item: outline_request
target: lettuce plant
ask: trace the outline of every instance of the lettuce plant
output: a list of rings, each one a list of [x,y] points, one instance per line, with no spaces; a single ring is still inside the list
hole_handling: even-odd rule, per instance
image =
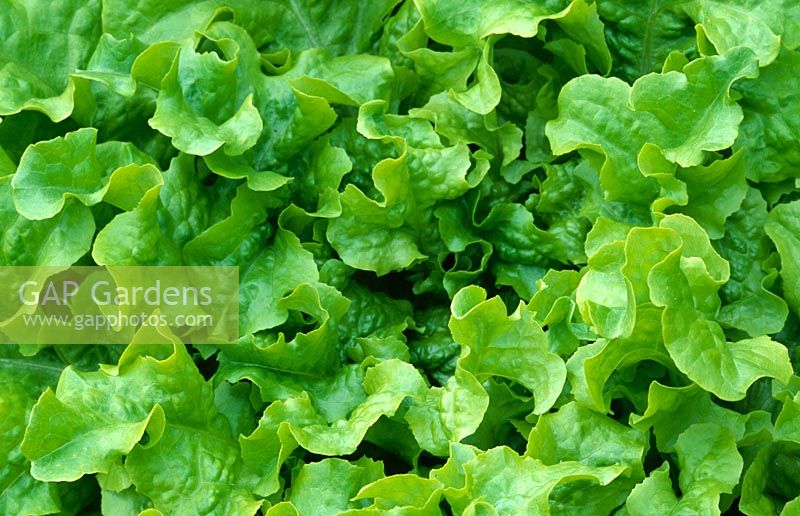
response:
[[[185,344],[170,332],[143,327],[128,346],[19,345],[4,336],[0,353],[0,514],[434,515],[439,514],[797,514],[800,510],[800,379],[795,375],[800,335],[800,4],[795,0],[260,0],[17,0],[0,4],[0,265],[232,265],[240,267],[240,340],[234,345]]]

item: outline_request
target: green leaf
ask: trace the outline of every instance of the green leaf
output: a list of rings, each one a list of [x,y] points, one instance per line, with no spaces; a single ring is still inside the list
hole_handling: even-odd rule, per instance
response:
[[[138,181],[140,189],[149,186],[131,211],[122,213],[113,218],[98,234],[93,250],[93,257],[97,263],[105,265],[178,265],[183,261],[183,246],[230,214],[231,198],[236,191],[234,181],[221,180],[211,187],[203,183],[203,176],[190,155],[182,154],[171,160],[169,169],[164,173],[147,176],[148,182]],[[249,201],[256,205],[263,197],[253,196]]]
[[[345,1],[337,0],[322,2],[279,0],[271,0],[261,8],[264,14],[255,17],[259,23],[254,27],[258,43],[274,50],[287,48],[296,53],[311,48],[324,48],[334,55],[357,54],[369,51],[373,46],[385,19],[399,0],[384,0],[357,5]],[[329,22],[333,16],[340,20],[351,20],[347,23],[335,24]]]
[[[519,156],[522,143],[522,133],[519,128],[509,122],[499,125],[495,113],[480,115],[465,108],[456,102],[451,96],[442,93],[431,97],[424,107],[414,109],[410,114],[416,118],[421,118],[432,122],[436,131],[454,143],[479,144],[483,150],[488,152],[504,166],[510,163]]]
[[[475,432],[480,424],[489,403],[489,397],[480,383],[473,375],[459,367],[443,388],[433,387],[424,396],[414,400],[405,417],[420,447],[434,454],[441,456],[448,456],[450,442],[459,442]]]
[[[527,38],[533,37],[537,34],[539,24],[548,19],[559,19],[567,16],[572,9],[590,9],[583,1],[572,2],[567,8],[566,2],[551,2],[543,5],[521,4],[510,1],[503,1],[490,5],[483,4],[477,0],[473,0],[459,6],[452,5],[440,0],[420,0],[416,3],[422,16],[427,34],[437,41],[457,47],[475,44],[480,40],[496,34],[512,34]],[[587,27],[583,29],[587,32],[592,29]]]
[[[655,301],[665,307],[662,319],[664,343],[677,367],[696,383],[725,400],[734,400],[744,398],[747,389],[756,379],[766,376],[776,378],[785,382],[791,377],[792,369],[787,350],[783,345],[764,336],[727,343],[719,324],[704,318],[690,303],[688,298],[674,304]],[[653,291],[675,292],[689,287],[680,278],[678,254],[673,254],[651,270],[649,282]],[[686,286],[665,288],[666,282],[682,283]]]
[[[613,244],[605,246],[589,258],[589,268],[581,279],[576,291],[576,302],[584,319],[598,335],[609,338],[629,336],[635,324],[635,293],[630,280],[623,275],[621,269],[624,257],[624,246],[618,241]]]
[[[4,229],[0,243],[0,265],[27,266],[35,265],[48,266],[67,266],[73,264],[89,251],[95,230],[95,224],[91,211],[86,207],[74,201],[69,201],[61,212],[49,219],[33,221],[23,217],[16,210],[13,203],[12,176],[0,177],[0,224]]]
[[[225,58],[236,65],[234,77],[237,94],[242,100],[252,93],[252,101],[264,125],[254,147],[240,156],[230,156],[231,152],[221,149],[206,157],[206,162],[214,172],[229,178],[247,177],[251,187],[257,190],[271,190],[280,186],[276,172],[283,172],[288,176],[297,176],[297,164],[294,160],[309,161],[308,150],[315,154],[325,148],[320,145],[310,146],[314,140],[333,125],[338,115],[330,104],[356,106],[372,100],[389,100],[393,94],[394,70],[385,58],[367,55],[345,56],[333,56],[324,49],[309,49],[267,74],[263,72],[261,55],[250,35],[239,27],[227,22],[216,22],[206,32],[224,51]]]
[[[726,219],[738,210],[749,190],[745,180],[746,166],[742,153],[736,153],[729,159],[715,161],[708,166],[699,166],[679,170],[675,177],[687,184],[688,204],[678,210],[695,219],[706,231],[711,239],[720,239],[724,233]]]
[[[645,143],[659,145],[667,159],[685,167],[702,164],[704,152],[725,149],[734,142],[743,111],[730,97],[729,90],[733,83],[743,77],[754,77],[757,69],[753,54],[741,47],[725,55],[702,58],[689,63],[682,71],[647,75],[637,80],[631,87],[618,79],[587,75],[571,80],[559,94],[559,117],[547,123],[547,134],[554,153],[560,155],[570,151],[584,149],[603,154],[605,161],[600,172],[601,183],[611,199],[638,202],[651,198],[654,192],[654,181],[645,179],[638,169],[637,158]],[[627,127],[637,127],[636,133],[631,134]]]
[[[122,177],[139,175],[147,177],[157,173],[150,165],[150,158],[130,144],[111,142],[96,145],[97,129],[85,128],[55,139],[30,146],[22,156],[18,169],[12,180],[14,203],[18,213],[31,220],[49,219],[59,213],[69,198],[74,198],[87,206],[92,206],[100,202],[114,183],[125,183],[134,180]],[[122,168],[129,164],[144,165],[144,167]],[[142,183],[147,184],[148,180],[142,179]]]
[[[63,273],[33,272],[32,280],[59,279],[70,265],[233,266],[239,270],[239,339],[233,345],[183,344],[176,335],[149,327],[132,329],[129,346],[64,345],[52,321],[26,321],[15,288],[0,289],[0,514],[318,514],[423,516],[446,514],[795,514],[800,506],[800,384],[794,374],[800,358],[800,152],[797,78],[800,71],[800,4],[795,0],[493,0],[161,0],[13,1],[0,4],[0,278],[25,266],[50,266]],[[16,326],[42,324],[40,345],[17,346]]]
[[[290,341],[282,333],[271,343],[265,347],[248,350],[250,359],[258,358],[258,363],[269,365],[278,370],[308,375],[330,376],[339,369],[340,361],[338,350],[339,338],[339,324],[348,310],[350,302],[335,289],[325,284],[313,285],[304,283],[297,286],[292,292],[276,302],[276,309],[288,315],[290,312],[301,313],[314,320],[316,324],[314,329],[305,333],[298,332]],[[241,354],[231,352],[231,357]]]
[[[465,475],[464,502],[468,502],[466,511],[488,510],[492,508],[497,511],[549,514],[549,498],[553,490],[561,484],[577,481],[588,481],[602,485],[608,484],[624,470],[622,466],[592,467],[573,462],[564,462],[549,466],[529,457],[521,457],[507,447],[497,447],[478,455],[463,466]]]
[[[0,373],[4,379],[0,392],[0,407],[4,416],[0,428],[0,509],[3,513],[28,515],[53,513],[61,510],[61,502],[58,489],[55,484],[42,482],[30,475],[30,463],[21,453],[20,448],[25,427],[31,410],[36,403],[36,397],[40,391],[56,384],[64,365],[55,355],[46,351],[35,357],[26,358],[5,345],[0,351]]]
[[[370,508],[359,511],[351,511],[350,514],[378,514],[383,513],[396,514],[414,514],[418,513],[437,514],[438,504],[441,497],[441,483],[433,479],[426,478],[411,474],[399,474],[379,479],[361,489],[355,498],[358,500],[373,499],[374,503]]]
[[[73,112],[76,84],[69,74],[86,63],[100,35],[101,4],[97,1],[85,2],[70,0],[56,6],[37,0],[27,0],[5,8],[0,16],[1,23],[0,36],[6,43],[0,55],[0,115],[9,115],[24,110],[34,110],[43,112],[55,122],[66,119]]]
[[[748,179],[759,181],[779,181],[798,176],[797,167],[800,162],[800,146],[792,135],[800,128],[800,113],[797,109],[798,92],[794,89],[785,87],[787,78],[795,76],[800,68],[800,52],[782,51],[774,63],[762,69],[758,80],[743,81],[737,84],[737,89],[743,96],[740,102],[745,116],[734,148],[746,148],[745,160],[747,164],[746,171]]]
[[[617,465],[626,465],[629,469],[628,474],[634,477],[643,475],[641,460],[645,449],[645,435],[596,412],[589,410],[573,402],[559,408],[558,412],[542,415],[529,436],[526,455],[540,460],[546,464],[551,465],[566,461],[578,461],[588,466],[599,467]]]
[[[795,473],[798,465],[798,444],[791,442],[776,442],[761,447],[749,465],[742,479],[742,492],[739,504],[739,508],[744,514],[751,515],[770,513],[789,515],[797,508],[797,499],[794,494],[797,490],[796,477]]]
[[[274,327],[284,322],[288,316],[288,311],[275,303],[301,283],[314,282],[318,280],[318,272],[311,253],[303,249],[297,237],[287,231],[279,229],[276,234],[271,246],[264,248],[251,262],[240,269],[240,334],[247,334],[260,330]]]
[[[103,12],[103,27],[106,32],[117,38],[123,38],[132,33],[144,42],[150,44],[165,41],[180,41],[193,37],[195,31],[204,29],[214,18],[219,4],[214,1],[204,1],[198,4],[187,0],[170,0],[160,3],[141,3],[135,0],[110,0]]]
[[[452,304],[452,316],[449,324],[454,340],[463,347],[458,366],[476,376],[479,380],[493,376],[503,377],[517,382],[533,393],[536,403],[534,413],[541,414],[550,409],[560,394],[566,377],[565,363],[556,355],[549,351],[546,337],[529,310],[521,305],[508,317],[504,303],[498,296],[486,300],[486,290],[473,286],[461,290],[454,298]]]
[[[383,416],[393,416],[407,396],[420,396],[425,390],[424,380],[413,367],[397,360],[388,360],[368,369],[363,377],[363,390],[365,395],[348,414],[329,425],[311,403],[307,393],[281,401],[273,402],[265,411],[256,430],[251,434],[240,439],[246,463],[251,464],[266,475],[257,485],[256,492],[266,496],[278,490],[278,473],[283,462],[299,446],[313,453],[324,455],[341,455],[353,453],[365,437],[369,429]]]
[[[645,448],[645,435],[602,415],[582,407],[574,402],[561,407],[557,413],[542,415],[530,435],[526,455],[540,460],[548,465],[564,464],[569,461],[575,461],[590,467],[626,466],[626,471],[607,485],[584,482],[574,489],[564,486],[557,487],[552,494],[550,506],[552,512],[574,512],[590,500],[600,511],[607,512],[622,504],[635,482],[644,477],[641,463]]]
[[[354,186],[348,185],[341,196],[342,216],[329,225],[327,236],[334,248],[340,249],[340,254],[344,262],[353,267],[375,271],[381,276],[393,270],[406,268],[417,260],[427,258],[418,249],[413,233],[402,228],[403,224],[402,212],[390,210],[386,206],[367,197]],[[378,170],[396,170],[395,162],[384,162],[384,166]]]
[[[605,72],[610,68],[611,57],[602,34],[602,24],[597,15],[596,7],[580,0],[569,3],[560,1],[538,5],[506,1],[496,2],[489,6],[473,0],[455,6],[439,0],[420,0],[416,2],[424,23],[425,31],[432,39],[457,49],[474,47],[480,51],[480,57],[474,70],[475,82],[465,90],[453,92],[453,97],[466,108],[483,115],[490,113],[500,101],[502,93],[500,80],[493,67],[493,47],[498,35],[511,34],[525,38],[532,38],[538,34],[540,24],[547,20],[552,20],[578,44],[586,45],[590,57]]]
[[[107,473],[113,463],[123,455],[129,453],[142,438],[150,425],[156,428],[163,426],[163,410],[158,406],[142,417],[138,414],[114,414],[109,417],[93,412],[87,412],[85,405],[75,409],[70,406],[71,399],[63,399],[48,389],[38,401],[23,444],[23,451],[32,463],[31,474],[36,478],[51,481],[73,481],[88,473]],[[60,383],[67,391],[82,380],[71,377],[68,370]],[[63,433],[57,436],[49,432],[50,427],[63,429]],[[102,446],[95,442],[101,437],[103,442]]]
[[[660,514],[689,513],[720,514],[720,493],[730,493],[739,480],[743,465],[743,461],[737,450],[735,441],[729,430],[713,424],[692,425],[678,438],[677,449],[679,471],[678,482],[682,495],[679,499],[673,492],[669,472],[669,465],[665,464],[632,491],[626,503],[626,508],[631,515],[652,514],[654,509]]]
[[[358,462],[352,463],[339,459],[328,459],[315,463],[304,465],[293,479],[292,486],[288,499],[300,513],[312,515],[326,515],[353,508],[364,507],[365,503],[351,500],[363,486],[370,484],[383,476],[383,468],[382,464],[363,457]]]
[[[299,445],[314,453],[329,455],[340,455],[352,453],[361,441],[369,428],[382,416],[391,416],[396,412],[406,397],[420,395],[425,387],[423,379],[412,366],[397,360],[389,360],[378,364],[366,371],[363,385],[367,396],[361,404],[352,411],[347,419],[334,422],[332,426],[317,424],[291,429]]]
[[[748,0],[721,1],[717,0],[702,0],[697,3],[695,8],[691,10],[693,18],[703,26],[702,36],[710,41],[721,55],[737,47],[743,46],[751,49],[758,57],[760,66],[766,66],[776,58],[781,47],[781,36],[786,35],[788,48],[796,48],[799,43],[789,27],[800,13],[796,4],[782,0],[774,0],[766,2],[755,2]]]
[[[670,468],[669,463],[665,463],[660,467],[656,469],[641,483],[632,490],[626,502],[626,509],[628,513],[634,516],[638,514],[672,514],[678,505],[679,501],[673,490],[669,472]]]
[[[776,440],[795,442],[800,443],[800,426],[797,419],[800,408],[800,399],[796,395],[795,398],[786,400],[782,409],[775,422],[775,426],[774,433]]]
[[[784,296],[790,308],[800,315],[800,240],[797,235],[800,234],[800,201],[776,206],[770,213],[764,229],[775,244],[781,257],[781,275],[784,287]]]
[[[738,126],[742,119],[742,110],[729,95],[731,84],[744,77],[753,78],[757,73],[753,53],[741,47],[725,54],[696,60],[686,65],[681,73],[674,72],[645,76],[635,82],[631,91],[630,102],[634,110],[651,112],[658,120],[662,135],[654,135],[667,158],[683,166],[699,164],[702,159],[702,151],[714,151],[729,147],[736,138]],[[664,116],[668,110],[673,116]]]
[[[231,202],[229,216],[209,227],[187,242],[183,249],[183,255],[187,262],[197,264],[226,264],[233,263],[242,253],[256,244],[262,235],[270,230],[272,226],[262,226],[267,216],[268,202],[267,194],[253,191],[245,185],[240,185],[236,190],[236,195]]]
[[[588,407],[603,413],[610,413],[611,396],[606,387],[614,373],[648,360],[661,364],[667,367],[672,367],[672,361],[661,339],[661,312],[653,307],[638,307],[635,326],[629,337],[598,341],[578,349],[567,362],[569,381],[575,399]]]
[[[715,242],[715,246],[723,257],[731,264],[731,280],[722,287],[720,294],[725,304],[721,309],[718,319],[723,325],[741,329],[752,337],[764,334],[776,334],[783,328],[789,311],[785,301],[771,291],[778,272],[765,262],[772,252],[771,241],[763,229],[767,219],[767,203],[756,189],[750,188],[740,210],[729,218],[726,225],[724,238]]]
[[[242,90],[238,85],[236,52],[227,60],[223,60],[214,53],[196,53],[191,42],[182,46],[171,68],[162,81],[155,114],[149,123],[154,128],[171,138],[175,147],[185,153],[203,156],[211,153],[221,147],[228,156],[241,154],[254,145],[262,132],[262,121],[253,103],[252,93],[242,98],[228,98],[231,91],[238,92]]]
[[[695,48],[695,34],[691,21],[684,10],[686,0],[658,0],[651,2],[632,3],[618,0],[600,0],[598,4],[598,11],[606,26],[606,36],[615,61],[613,71],[624,79],[632,81],[641,76],[661,70],[662,65],[671,51],[687,52]]]
[[[710,394],[696,385],[691,385],[684,387],[669,387],[653,381],[649,388],[646,411],[640,416],[631,414],[630,421],[631,425],[643,431],[652,428],[658,448],[666,453],[674,451],[678,437],[691,426],[698,424],[714,424],[719,427],[728,429],[738,442],[745,436],[747,417],[729,409],[721,407],[712,400]]]
[[[242,471],[239,447],[230,434],[224,419],[217,417],[212,389],[202,377],[183,346],[174,343],[173,353],[162,359],[144,354],[150,347],[131,344],[117,366],[94,372],[80,372],[70,367],[62,375],[56,392],[46,391],[34,407],[22,447],[23,452],[32,462],[32,474],[38,478],[61,481],[72,480],[90,472],[119,473],[120,467],[139,492],[152,500],[156,509],[169,512],[186,510],[196,512],[236,510],[253,515],[260,504],[253,499],[245,482],[249,478]],[[205,465],[202,472],[207,480],[203,484],[184,481],[194,476],[199,464]],[[161,474],[165,471],[182,471],[185,478]],[[175,337],[162,335],[161,342],[169,342]],[[150,387],[144,394],[139,387],[146,384]],[[181,450],[174,455],[167,450]],[[127,459],[120,466],[123,455]]]
[[[372,174],[375,186],[383,197],[383,201],[374,201],[353,185],[348,185],[341,197],[342,215],[330,222],[326,236],[345,262],[352,267],[375,271],[380,275],[406,267],[426,257],[419,248],[429,236],[430,224],[424,224],[432,218],[432,208],[437,202],[458,197],[480,181],[481,176],[472,177],[469,150],[464,143],[445,147],[428,122],[419,119],[382,113],[386,104],[377,101],[363,105],[359,112],[358,131],[367,138],[397,145],[400,155],[396,158],[386,158],[375,165]]]

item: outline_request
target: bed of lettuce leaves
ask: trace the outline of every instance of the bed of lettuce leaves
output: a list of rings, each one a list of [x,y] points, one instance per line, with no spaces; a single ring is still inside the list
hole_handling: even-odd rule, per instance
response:
[[[800,351],[800,4],[793,0],[369,0],[16,0],[0,3],[0,265],[238,265],[241,285],[241,340],[231,346],[185,346],[170,332],[143,328],[129,346],[0,346],[0,514],[75,514],[363,515],[508,514],[800,514]]]

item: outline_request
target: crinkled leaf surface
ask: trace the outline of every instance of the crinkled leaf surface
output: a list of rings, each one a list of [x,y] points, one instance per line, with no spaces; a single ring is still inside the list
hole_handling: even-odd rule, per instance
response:
[[[643,514],[796,514],[800,505],[800,381],[797,376],[800,336],[800,4],[795,0],[264,0],[12,0],[0,5],[0,266],[237,266],[239,271],[239,338],[236,344],[181,343],[184,332],[136,328],[127,346],[55,345],[58,329],[42,330],[39,345],[17,345],[14,330],[24,319],[13,288],[0,291],[0,514],[69,514],[370,515]]]

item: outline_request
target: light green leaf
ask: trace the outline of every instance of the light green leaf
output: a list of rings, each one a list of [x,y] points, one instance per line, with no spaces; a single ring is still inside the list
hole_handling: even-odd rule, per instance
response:
[[[262,132],[262,121],[253,103],[252,93],[242,99],[229,97],[230,92],[240,92],[244,89],[238,86],[236,54],[228,60],[223,60],[214,53],[197,53],[190,42],[183,45],[172,66],[162,82],[155,113],[149,123],[155,129],[172,138],[173,145],[182,152],[203,156],[211,153],[221,147],[228,156],[241,154],[254,145]]]
[[[0,242],[0,265],[29,266],[33,265],[50,266],[67,266],[73,264],[89,251],[95,230],[95,224],[91,211],[83,205],[75,201],[69,201],[61,212],[51,218],[45,220],[33,221],[23,217],[16,210],[13,203],[12,175],[0,178],[0,224],[4,229]]]
[[[653,514],[656,507],[656,514],[720,514],[720,493],[730,493],[739,480],[743,465],[743,461],[737,450],[735,441],[729,430],[714,424],[701,424],[692,426],[678,438],[677,447],[679,470],[678,481],[682,495],[679,499],[673,492],[669,475],[669,467],[666,463],[632,491],[625,506],[631,515]]]
[[[729,147],[737,136],[738,126],[742,119],[742,110],[729,95],[731,84],[744,77],[752,78],[757,75],[753,53],[741,47],[725,54],[696,60],[686,65],[681,73],[652,74],[641,78],[634,83],[630,97],[631,106],[634,110],[651,112],[659,121],[659,133],[652,136],[663,150],[666,157],[682,166],[692,166],[700,163],[703,157],[702,152],[719,150]],[[665,116],[668,111],[672,116]]]
[[[404,268],[426,257],[419,249],[430,237],[432,212],[435,204],[443,200],[456,198],[477,184],[482,178],[485,169],[471,169],[470,154],[466,144],[462,143],[446,147],[427,121],[407,116],[384,114],[385,103],[375,101],[363,105],[359,112],[358,131],[367,138],[394,145],[399,149],[399,157],[382,159],[373,169],[372,176],[376,188],[383,197],[383,201],[374,201],[353,185],[348,185],[341,197],[342,215],[329,223],[326,236],[345,262],[352,267],[376,271],[380,276],[392,270]]]
[[[783,345],[765,336],[728,343],[719,325],[715,322],[708,320],[692,306],[690,298],[679,298],[689,292],[688,280],[681,278],[678,254],[674,253],[652,269],[649,278],[650,289],[662,296],[673,295],[676,302],[668,302],[663,296],[655,303],[665,307],[662,319],[664,343],[677,367],[696,383],[725,400],[743,399],[748,388],[756,379],[766,376],[786,381],[791,377],[792,369],[787,350]],[[665,287],[668,282],[674,286]]]
[[[18,169],[12,180],[14,203],[18,212],[25,217],[32,220],[48,219],[59,213],[69,198],[74,198],[87,206],[92,206],[100,202],[109,190],[112,182],[129,183],[132,179],[123,179],[123,176],[142,175],[142,183],[151,182],[146,178],[158,173],[151,165],[151,158],[130,144],[118,142],[108,142],[96,146],[97,130],[92,128],[84,128],[61,137],[30,146],[22,156]],[[146,166],[122,169],[123,166],[131,164]]]
[[[644,178],[638,169],[637,158],[646,142],[658,145],[669,160],[685,167],[701,164],[705,151],[723,150],[734,142],[742,115],[741,108],[730,98],[729,91],[734,82],[743,77],[754,77],[757,69],[753,53],[741,47],[725,55],[702,58],[687,64],[682,73],[651,74],[640,78],[631,87],[618,79],[587,75],[571,80],[559,94],[559,117],[547,124],[547,134],[554,153],[560,155],[573,150],[585,149],[605,155],[605,161],[600,172],[601,182],[611,200],[626,200],[640,203],[654,196],[654,181]],[[632,135],[629,130],[630,126],[637,129]]]
[[[319,462],[304,465],[294,478],[288,499],[301,514],[318,515],[322,516],[353,508],[363,507],[367,505],[364,501],[351,501],[362,487],[383,477],[383,465],[365,457],[353,463],[338,459],[326,459]]]
[[[645,449],[645,434],[621,424],[608,417],[582,407],[577,403],[573,402],[563,406],[555,413],[546,414],[540,417],[529,437],[526,451],[526,455],[540,460],[546,464],[552,465],[565,461],[578,461],[588,466],[599,467],[617,465],[625,465],[629,468],[628,475],[635,477],[643,475],[641,460]]]
[[[276,233],[272,245],[262,250],[251,262],[240,269],[240,334],[246,334],[268,328],[272,328],[284,322],[288,316],[288,311],[276,302],[301,283],[314,282],[318,280],[318,272],[311,253],[304,249],[295,235],[280,228]]]
[[[243,474],[239,448],[230,434],[226,422],[216,414],[212,389],[202,377],[183,346],[173,343],[173,353],[161,359],[141,353],[164,348],[131,344],[117,366],[94,372],[79,372],[70,366],[62,375],[56,392],[46,391],[33,410],[22,448],[32,462],[32,475],[51,480],[73,480],[86,473],[117,471],[122,468],[139,493],[149,497],[161,512],[212,512],[224,515],[232,510],[253,515],[260,504],[252,498],[246,483],[253,479]],[[198,464],[203,464],[204,483],[186,482],[186,478],[199,478]],[[175,336],[163,336],[162,343],[172,341]],[[174,471],[184,471],[184,478],[174,476]],[[180,450],[180,453],[165,453],[169,450]],[[128,456],[121,466],[121,456]],[[141,390],[142,385],[149,385],[146,391]]]
[[[661,311],[653,307],[638,307],[634,329],[629,337],[606,340],[600,339],[594,343],[579,348],[567,362],[569,381],[575,399],[588,407],[603,413],[610,412],[610,396],[605,387],[615,372],[648,360],[656,362],[668,367],[672,367],[672,361],[661,339]]]
[[[646,411],[641,415],[631,415],[630,420],[631,425],[643,431],[652,428],[658,448],[666,452],[674,451],[677,439],[686,429],[695,424],[713,424],[728,429],[738,442],[746,436],[747,417],[734,411],[720,406],[713,401],[710,394],[696,385],[691,385],[684,387],[669,387],[653,381],[649,388]]]
[[[521,305],[508,317],[504,303],[498,296],[486,300],[486,291],[475,285],[461,290],[454,298],[451,306],[452,314],[449,325],[454,339],[463,347],[458,366],[476,376],[479,380],[492,376],[498,376],[514,380],[532,392],[536,403],[534,413],[541,414],[550,409],[560,394],[566,377],[566,366],[558,356],[549,351],[546,337],[530,311]]]
[[[88,473],[107,473],[115,461],[132,450],[143,437],[149,427],[155,434],[154,438],[158,439],[164,420],[163,410],[157,405],[143,417],[139,414],[105,414],[87,411],[85,405],[77,408],[70,407],[71,399],[64,399],[64,394],[48,390],[40,397],[32,414],[32,420],[26,431],[26,438],[23,442],[23,451],[32,464],[31,473],[35,478],[51,481],[73,481]],[[70,390],[83,379],[73,377],[71,370],[67,370],[59,384]],[[59,434],[51,433],[50,427],[60,429]],[[97,442],[102,440],[102,446]]]
[[[36,397],[40,391],[56,384],[64,365],[51,353],[44,351],[35,357],[27,358],[21,356],[8,345],[0,349],[0,372],[4,380],[0,389],[0,408],[4,416],[0,422],[0,508],[0,512],[7,514],[32,515],[53,513],[61,510],[59,491],[55,484],[42,482],[31,476],[30,463],[21,453],[20,448],[25,427],[32,408],[36,402]]]
[[[441,514],[437,507],[441,496],[442,484],[436,480],[411,474],[398,474],[379,479],[374,482],[363,487],[354,499],[358,500],[373,499],[374,503],[370,508],[360,511],[352,511],[347,514]]]
[[[781,47],[781,36],[786,32],[788,47],[794,49],[797,45],[796,38],[787,28],[785,19],[797,18],[800,12],[796,4],[782,0],[773,0],[765,2],[757,2],[750,0],[721,1],[717,0],[700,0],[690,10],[696,22],[702,25],[702,37],[707,38],[721,55],[737,47],[743,46],[751,49],[758,57],[760,66],[766,66],[776,58]]]
[[[457,47],[468,46],[492,35],[512,34],[526,38],[533,38],[538,32],[539,24],[548,19],[557,19],[567,16],[571,9],[584,9],[587,5],[580,1],[574,2],[569,6],[564,2],[553,2],[542,4],[525,4],[506,0],[490,4],[486,4],[476,0],[471,0],[461,5],[450,4],[442,0],[416,0],[416,4],[422,16],[427,34],[439,42]]]
[[[489,397],[480,382],[470,373],[458,367],[453,375],[442,388],[434,387],[427,391],[424,396],[414,399],[405,417],[420,447],[436,455],[443,456],[448,455],[451,442],[459,442],[475,432],[483,419],[486,410],[489,404]]]
[[[679,501],[673,490],[669,472],[670,468],[669,463],[665,463],[660,467],[654,470],[647,478],[633,489],[626,502],[627,513],[633,516],[649,514],[669,515],[673,513]]]
[[[369,429],[383,416],[392,416],[407,397],[420,396],[426,389],[423,379],[411,365],[395,360],[388,360],[368,369],[363,378],[363,390],[365,395],[345,418],[334,420],[331,425],[315,410],[306,392],[301,396],[274,402],[266,409],[256,430],[250,435],[240,439],[245,461],[266,474],[259,482],[255,492],[267,495],[278,489],[278,473],[282,463],[299,446],[313,453],[324,455],[344,455],[353,453],[365,437]]]
[[[624,258],[624,244],[618,241],[601,248],[589,258],[589,268],[581,279],[576,291],[576,302],[584,319],[598,335],[609,338],[629,336],[635,325],[635,294],[632,283],[622,273],[621,269]]]
[[[498,447],[480,454],[463,466],[465,477],[464,496],[469,503],[466,509],[466,514],[473,514],[481,510],[493,509],[498,513],[521,513],[550,514],[549,499],[552,491],[559,485],[576,481],[588,481],[602,485],[607,485],[625,470],[622,466],[592,467],[569,461],[549,466],[529,457],[521,457],[508,447]]]
[[[715,161],[707,166],[698,166],[679,170],[675,177],[686,183],[688,198],[688,205],[677,210],[693,218],[706,230],[711,239],[718,239],[723,237],[726,219],[738,210],[748,192],[748,187],[745,179],[746,169],[743,153],[738,152],[728,159]]]

